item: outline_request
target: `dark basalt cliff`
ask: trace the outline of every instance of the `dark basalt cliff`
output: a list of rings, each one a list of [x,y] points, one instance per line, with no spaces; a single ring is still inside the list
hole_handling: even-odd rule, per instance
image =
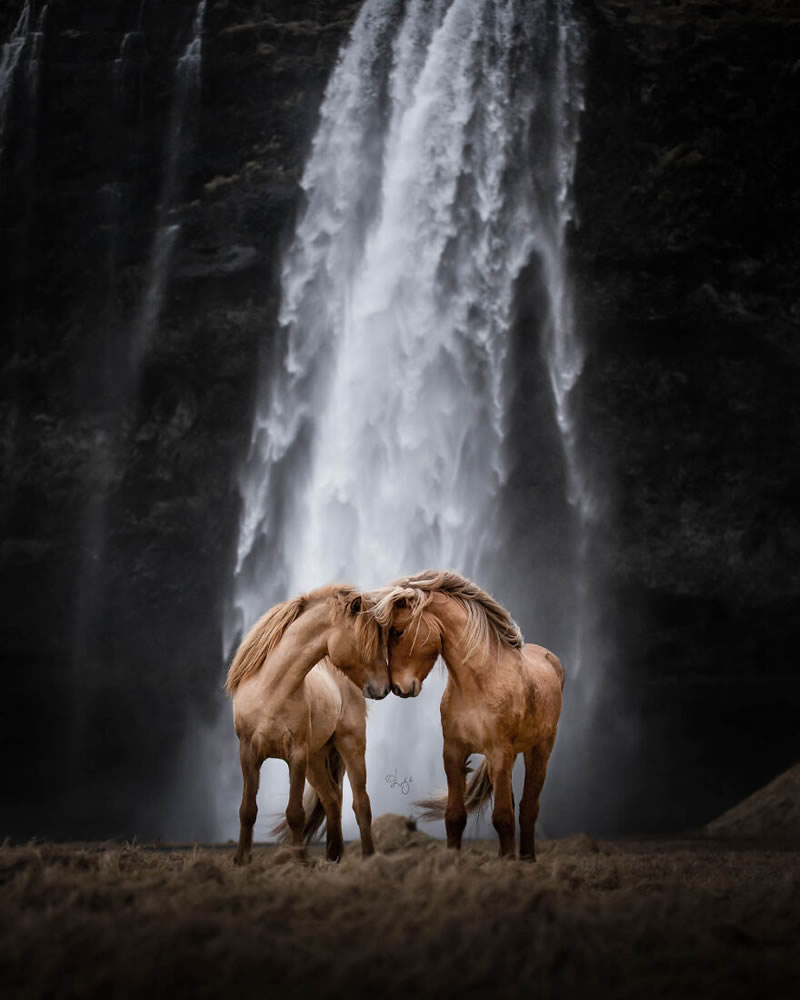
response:
[[[733,800],[796,758],[800,749],[791,708],[799,693],[793,651],[797,648],[800,534],[798,461],[800,434],[797,388],[800,320],[800,195],[796,175],[800,138],[793,122],[800,102],[800,12],[775,2],[596,3],[577,193],[581,226],[573,244],[582,324],[592,349],[584,381],[586,450],[599,462],[598,477],[608,482],[613,525],[607,540],[614,576],[618,637],[641,753],[630,801],[657,789],[662,803],[653,809],[654,829],[671,821],[698,822],[701,808]]]
[[[50,1],[36,86],[18,81],[11,91],[1,166],[0,231],[6,265],[0,277],[4,334],[0,348],[2,641],[8,681],[0,719],[3,746],[3,830],[16,835],[153,834],[184,729],[210,719],[220,704],[223,608],[235,553],[238,506],[236,471],[248,442],[257,372],[267,357],[277,306],[279,260],[298,206],[298,182],[326,79],[360,3],[211,0],[206,14],[202,95],[189,111],[179,194],[167,216],[181,224],[159,327],[135,388],[125,387],[126,346],[145,291],[162,182],[175,62],[187,39],[196,3]],[[586,97],[577,178],[578,223],[570,237],[578,310],[589,351],[581,395],[582,447],[604,501],[596,529],[596,550],[608,564],[606,593],[626,714],[637,722],[635,751],[615,755],[610,781],[623,769],[629,790],[616,829],[699,824],[790,763],[798,751],[792,707],[798,693],[792,654],[800,637],[792,609],[799,595],[798,297],[800,16],[787,2],[581,2],[588,44]],[[517,455],[511,498],[535,520],[541,457],[557,455],[552,436],[525,422],[544,386],[531,341],[512,423]],[[187,800],[186,836],[207,832],[200,792]],[[8,39],[19,11],[2,10],[0,36]],[[133,33],[124,63],[115,67],[125,33]]]

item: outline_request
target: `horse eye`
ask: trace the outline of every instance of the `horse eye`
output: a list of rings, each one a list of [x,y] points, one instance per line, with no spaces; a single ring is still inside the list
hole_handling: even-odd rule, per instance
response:
[[[393,638],[400,638],[404,633],[405,629],[401,629],[391,628],[390,631],[390,636]]]

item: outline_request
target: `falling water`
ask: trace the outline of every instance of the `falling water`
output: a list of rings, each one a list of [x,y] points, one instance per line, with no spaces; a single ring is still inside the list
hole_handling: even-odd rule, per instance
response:
[[[39,77],[41,53],[44,40],[44,31],[48,8],[46,4],[40,12],[34,31],[30,34],[30,48],[26,63],[26,75],[29,95],[34,106],[38,100]]]
[[[86,470],[87,500],[79,530],[81,550],[80,583],[75,596],[73,647],[76,701],[72,708],[73,732],[71,765],[79,774],[85,767],[86,716],[91,685],[86,673],[97,654],[98,637],[113,553],[109,503],[113,490],[124,476],[126,458],[125,441],[126,409],[136,402],[141,367],[156,330],[168,284],[170,259],[181,227],[171,219],[181,193],[181,162],[188,143],[187,124],[192,101],[198,96],[202,66],[202,37],[206,0],[201,0],[193,17],[190,40],[177,59],[157,220],[141,301],[131,329],[121,331],[129,339],[124,344],[112,336],[118,322],[110,295],[103,317],[108,333],[103,341],[104,355],[97,366],[102,375],[99,386],[93,384],[91,395],[98,409],[92,431],[91,457]],[[122,224],[125,190],[119,182],[109,182],[98,189],[98,205],[107,237],[108,287],[113,288],[118,256],[118,238]],[[125,35],[113,67],[114,99],[119,110],[128,58],[136,58],[143,46],[141,7],[138,30]]]
[[[113,64],[112,73],[114,95],[117,108],[123,110],[130,104],[135,104],[140,117],[143,111],[142,104],[141,67],[144,58],[145,42],[144,33],[140,27],[135,30],[128,32],[123,36],[118,55]]]
[[[25,0],[21,13],[9,39],[3,46],[0,56],[0,155],[4,147],[4,137],[13,85],[17,68],[28,40],[31,13],[30,8],[30,0]]]
[[[367,0],[327,88],[317,132],[302,183],[306,204],[282,273],[281,350],[264,385],[241,483],[243,503],[230,640],[272,602],[331,580],[350,580],[367,589],[429,566],[450,567],[478,579],[502,548],[497,512],[508,470],[504,444],[510,397],[507,368],[517,281],[533,253],[541,256],[548,302],[544,339],[572,491],[580,489],[569,395],[581,365],[569,317],[563,255],[580,95],[570,89],[576,42],[568,0],[408,0]],[[376,813],[409,805],[383,776],[413,777],[413,791],[424,793],[442,784],[438,700],[444,681],[436,672],[413,703],[391,698],[371,711],[368,739],[369,787]],[[272,777],[262,808],[280,810],[286,785]],[[229,832],[236,807],[225,802]]]
[[[31,26],[32,14],[30,0],[26,0],[9,41],[3,45],[0,57],[0,160],[5,150],[5,134],[12,98],[18,75],[18,69],[23,70],[27,99],[29,103],[26,132],[28,146],[33,144],[38,106],[38,96],[41,54],[44,38],[45,23],[48,9],[46,4],[41,10],[32,31]]]
[[[574,608],[571,623],[571,635],[563,637],[561,651],[565,661],[569,663],[572,677],[582,673],[587,638],[589,591],[586,562],[590,528],[596,505],[593,489],[581,459],[575,410],[575,390],[583,370],[585,351],[575,325],[566,262],[566,233],[573,216],[572,186],[579,133],[579,115],[583,108],[582,82],[576,66],[582,48],[576,23],[565,9],[558,9],[556,24],[558,39],[550,100],[551,139],[549,172],[554,209],[549,215],[548,233],[538,246],[548,297],[548,309],[543,331],[543,343],[553,400],[554,411],[564,455],[567,500],[574,514],[576,541],[573,566]]]
[[[175,72],[173,97],[168,129],[165,162],[155,235],[150,254],[145,288],[132,333],[130,347],[130,360],[133,377],[137,376],[139,367],[150,346],[161,312],[168,282],[171,259],[180,230],[180,224],[171,220],[181,193],[181,163],[189,140],[188,131],[190,104],[198,97],[202,78],[202,41],[206,4],[206,0],[200,0],[193,21],[191,38],[178,60]]]

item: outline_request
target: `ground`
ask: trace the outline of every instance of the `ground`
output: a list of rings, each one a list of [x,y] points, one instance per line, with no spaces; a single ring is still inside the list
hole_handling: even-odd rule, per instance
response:
[[[800,848],[757,841],[732,842],[701,837],[643,841],[594,841],[586,835],[539,843],[539,863],[498,862],[492,841],[471,842],[460,855],[411,831],[397,838],[383,837],[383,852],[364,860],[354,845],[338,866],[325,861],[316,847],[307,866],[299,864],[278,847],[257,848],[249,868],[234,868],[232,846],[82,845],[36,844],[0,847],[0,995],[4,998],[87,997],[345,997],[376,996],[633,997],[778,998],[800,995]]]

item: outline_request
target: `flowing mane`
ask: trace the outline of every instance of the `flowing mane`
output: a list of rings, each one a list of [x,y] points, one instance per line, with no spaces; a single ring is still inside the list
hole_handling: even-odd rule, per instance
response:
[[[412,619],[419,626],[422,614],[435,593],[443,593],[457,601],[467,613],[467,648],[468,654],[493,640],[509,648],[521,649],[524,643],[520,629],[505,609],[490,595],[476,584],[454,571],[427,570],[416,575],[399,579],[378,593],[378,600],[373,610],[373,615],[382,627],[388,628],[391,623],[394,604],[399,597],[407,600]]]
[[[376,656],[383,638],[382,628],[372,612],[374,599],[362,593],[350,585],[336,584],[302,594],[272,607],[251,627],[239,646],[228,672],[225,687],[226,693],[232,696],[243,681],[258,672],[266,660],[275,650],[289,627],[313,604],[325,599],[330,607],[333,619],[344,616],[351,601],[361,596],[361,613],[355,615],[353,624],[358,643],[366,658],[372,658]]]

